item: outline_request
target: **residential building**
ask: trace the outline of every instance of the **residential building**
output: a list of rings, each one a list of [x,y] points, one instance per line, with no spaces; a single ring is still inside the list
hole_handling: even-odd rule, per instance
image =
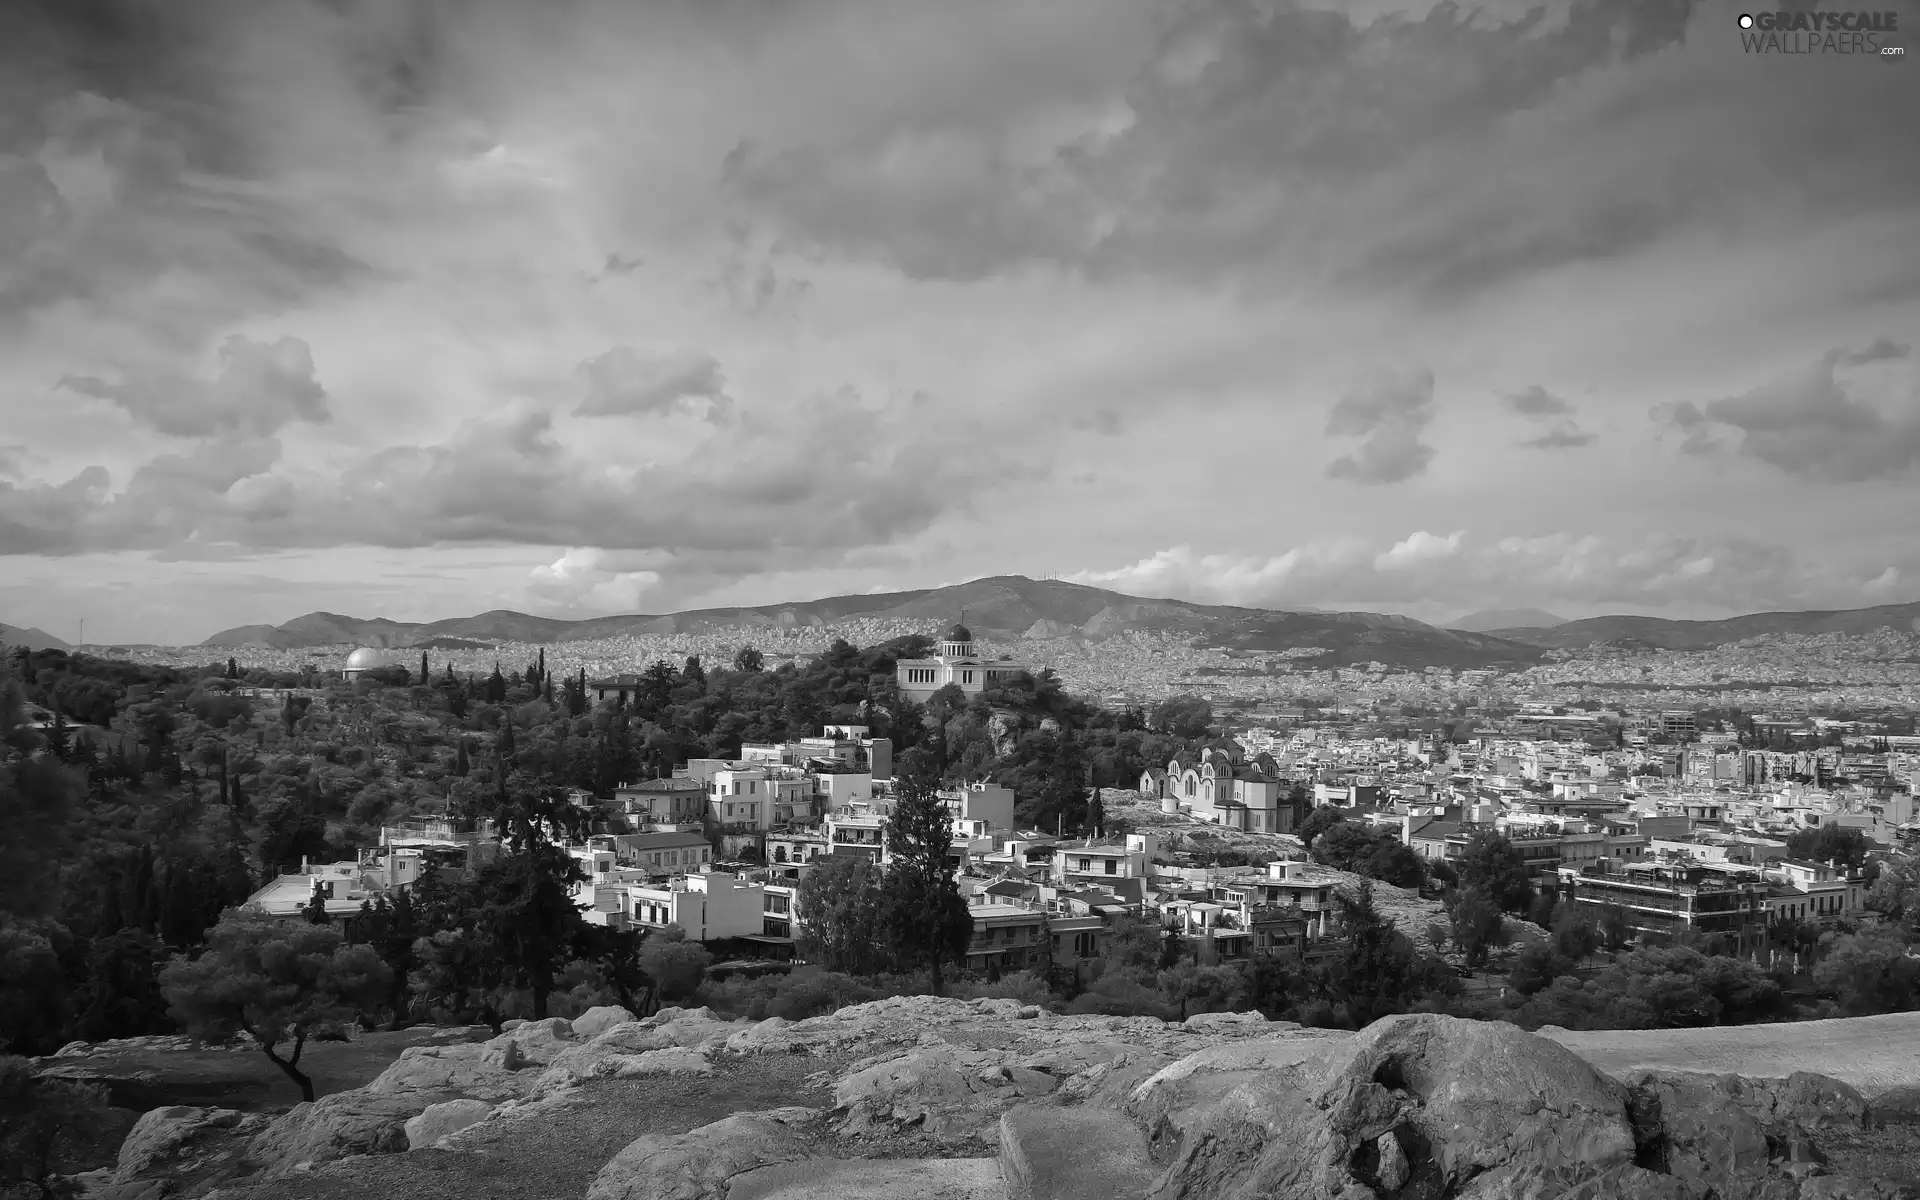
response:
[[[614,803],[631,819],[644,825],[676,825],[701,823],[707,807],[707,793],[700,781],[683,778],[666,778],[623,784],[613,790]]]
[[[643,869],[653,873],[679,873],[705,870],[711,865],[713,850],[705,836],[695,831],[677,831],[611,835],[617,866]]]
[[[1003,972],[1045,967],[1051,952],[1051,937],[1047,930],[1048,918],[1044,912],[1022,906],[996,903],[981,903],[969,907],[975,924],[964,962],[965,969],[980,971],[996,968]]]
[[[1714,865],[1679,859],[1563,868],[1558,874],[1565,898],[1578,906],[1594,910],[1618,908],[1636,933],[1668,938],[1684,932],[1728,936],[1741,951],[1753,947],[1764,937],[1768,914],[1768,886],[1752,869]]]
[[[684,931],[689,939],[702,942],[764,935],[766,922],[765,885],[718,871],[677,876],[664,884],[631,884],[624,887],[627,920],[635,927],[660,928],[675,924]]]

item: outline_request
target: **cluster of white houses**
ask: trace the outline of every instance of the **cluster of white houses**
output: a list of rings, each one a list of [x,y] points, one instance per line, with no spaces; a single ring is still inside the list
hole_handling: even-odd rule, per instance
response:
[[[1532,791],[1508,784],[1524,767],[1492,746],[1465,802],[1448,803],[1412,790],[1384,797],[1378,775],[1316,769],[1314,755],[1250,737],[1145,771],[1138,786],[1167,816],[1257,833],[1291,835],[1313,806],[1330,805],[1429,859],[1458,859],[1481,831],[1498,830],[1521,852],[1538,880],[1576,904],[1617,910],[1640,934],[1718,933],[1749,946],[1783,919],[1828,924],[1859,915],[1864,881],[1834,864],[1788,859],[1784,843],[1728,832],[1723,812],[1706,800],[1662,804],[1655,813],[1631,814],[1616,795],[1546,772]],[[892,745],[860,725],[828,725],[818,737],[744,746],[734,759],[693,759],[668,777],[619,786],[608,799],[579,795],[580,803],[617,809],[636,832],[597,835],[571,847],[588,877],[575,894],[589,921],[623,928],[680,930],[735,954],[789,957],[795,944],[797,891],[804,874],[826,856],[865,855],[889,863],[888,824],[894,802]],[[976,921],[966,966],[986,971],[1068,966],[1103,955],[1107,931],[1121,914],[1146,919],[1192,944],[1203,962],[1305,952],[1331,933],[1338,873],[1290,856],[1252,867],[1199,867],[1146,832],[1077,841],[1017,827],[1013,793],[984,782],[942,792],[954,832],[952,865]],[[431,864],[473,867],[499,850],[492,831],[430,819],[392,827],[354,862],[309,866],[261,888],[250,903],[269,912],[295,914],[319,897],[330,913],[350,917],[368,896],[407,887]],[[898,663],[900,690],[921,700],[950,685],[974,695],[1020,664],[979,656],[969,630],[956,624],[931,658]],[[615,677],[589,686],[609,700],[640,680]],[[1455,748],[1444,767],[1469,772]]]

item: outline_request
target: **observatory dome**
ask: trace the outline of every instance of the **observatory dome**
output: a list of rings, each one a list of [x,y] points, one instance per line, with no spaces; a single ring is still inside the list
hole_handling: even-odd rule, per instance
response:
[[[377,649],[363,647],[355,650],[348,656],[344,670],[365,670],[377,668],[386,665],[386,656]]]

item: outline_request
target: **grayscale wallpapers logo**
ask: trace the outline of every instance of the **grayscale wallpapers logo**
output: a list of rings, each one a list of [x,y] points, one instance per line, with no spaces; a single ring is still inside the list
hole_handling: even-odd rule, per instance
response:
[[[1868,12],[1798,11],[1742,14],[1737,21],[1744,49],[1749,54],[1799,55],[1816,54],[1870,55],[1885,58],[1904,58],[1906,51],[1899,38],[1899,13],[1890,11]]]

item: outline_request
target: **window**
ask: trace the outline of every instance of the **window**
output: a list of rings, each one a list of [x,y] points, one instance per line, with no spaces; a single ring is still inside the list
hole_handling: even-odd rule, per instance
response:
[[[1112,875],[1117,874],[1117,860],[1109,858],[1105,860],[1105,874]]]

